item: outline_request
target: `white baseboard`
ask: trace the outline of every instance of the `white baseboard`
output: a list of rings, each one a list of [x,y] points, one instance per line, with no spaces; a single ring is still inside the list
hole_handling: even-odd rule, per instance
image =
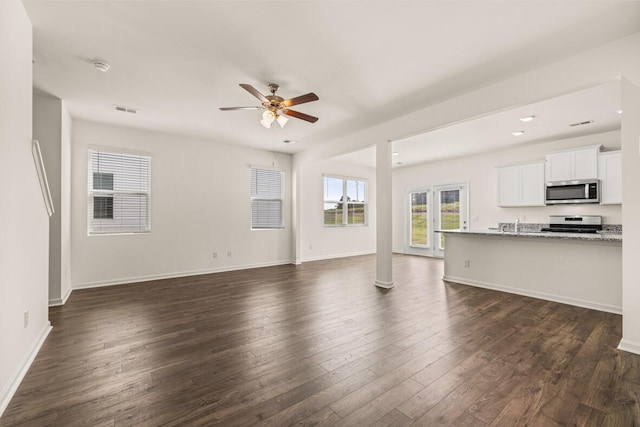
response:
[[[250,264],[209,269],[170,273],[165,273],[161,274],[121,278],[109,280],[78,283],[72,285],[73,290],[119,285],[156,280],[167,279],[208,274],[265,267],[281,265],[294,264],[292,259],[287,261],[282,261]]]
[[[376,280],[374,283],[375,286],[379,288],[386,289],[390,289],[394,287],[394,282],[387,282]]]
[[[25,376],[34,360],[41,348],[52,328],[51,324],[48,320],[36,344],[22,365],[19,371],[11,383],[4,396],[1,397],[0,404],[0,417],[2,415],[8,406],[11,400]]]
[[[312,257],[308,257],[302,258],[302,262],[308,262],[326,260],[331,259],[335,259],[349,257],[367,255],[375,254],[377,251],[364,251],[362,252],[358,252],[346,253],[336,254],[324,255]]]
[[[620,350],[640,355],[640,344],[638,343],[634,343],[627,341],[623,338],[620,342],[617,348]]]
[[[57,306],[61,306],[65,304],[69,297],[72,291],[72,288],[69,288],[65,294],[60,298],[50,299],[49,302],[49,307]]]
[[[461,284],[474,286],[511,293],[561,303],[616,314],[622,314],[622,307],[613,306],[590,301],[571,298],[558,295],[532,291],[484,282],[444,275],[443,280]]]

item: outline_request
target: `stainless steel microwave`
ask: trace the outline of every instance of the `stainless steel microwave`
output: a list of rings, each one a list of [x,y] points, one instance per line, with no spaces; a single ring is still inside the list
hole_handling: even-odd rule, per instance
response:
[[[545,188],[545,202],[547,205],[560,204],[595,203],[600,203],[600,182],[596,179],[585,179],[581,180],[575,180],[563,181],[547,182]]]

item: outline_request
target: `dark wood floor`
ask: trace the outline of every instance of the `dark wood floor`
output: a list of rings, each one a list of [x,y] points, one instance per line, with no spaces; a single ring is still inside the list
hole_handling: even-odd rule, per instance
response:
[[[2,418],[0,424],[44,426],[199,425],[251,426],[328,425],[406,426],[411,425],[499,426],[522,425],[635,426],[640,424],[640,357],[615,350],[621,335],[620,316],[493,291],[442,282],[442,261],[410,256],[394,256],[395,289],[383,291],[374,287],[375,257],[359,257],[93,289],[75,291],[65,306],[50,309],[54,328]]]

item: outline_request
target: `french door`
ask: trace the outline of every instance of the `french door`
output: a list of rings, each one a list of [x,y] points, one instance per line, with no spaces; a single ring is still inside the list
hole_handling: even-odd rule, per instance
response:
[[[410,254],[440,257],[444,257],[445,243],[444,236],[438,230],[466,230],[468,226],[467,184],[438,185],[428,188],[423,188],[407,191],[408,206],[407,225],[405,252]]]

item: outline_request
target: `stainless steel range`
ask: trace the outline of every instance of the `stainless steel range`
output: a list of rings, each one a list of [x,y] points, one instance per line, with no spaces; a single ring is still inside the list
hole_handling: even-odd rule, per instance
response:
[[[540,231],[547,232],[581,233],[596,233],[602,230],[602,216],[582,215],[574,215],[570,216],[556,215],[551,215],[549,218],[549,227],[543,228]]]

